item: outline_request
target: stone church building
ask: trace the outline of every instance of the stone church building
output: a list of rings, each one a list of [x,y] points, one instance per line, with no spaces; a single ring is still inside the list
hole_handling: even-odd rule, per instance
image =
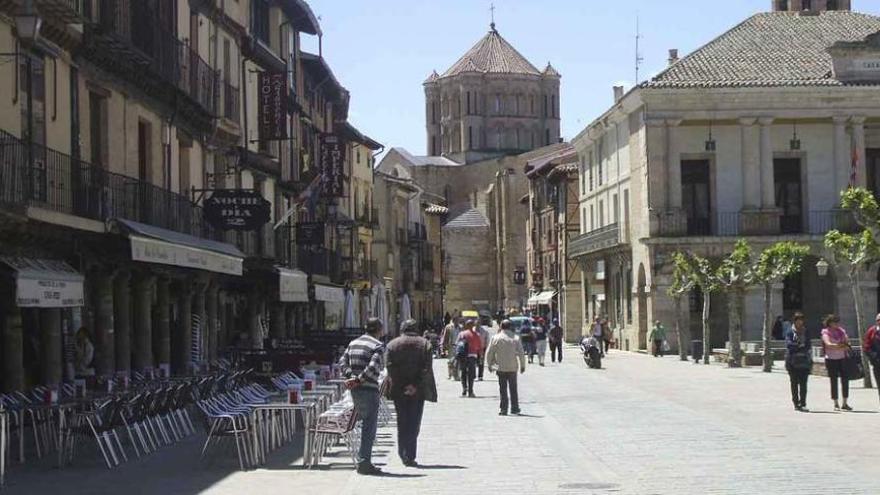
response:
[[[444,309],[449,312],[472,309],[493,311],[523,307],[529,295],[527,286],[514,283],[514,271],[526,269],[526,211],[518,202],[528,191],[528,181],[523,173],[527,161],[560,146],[560,74],[549,63],[540,71],[502,37],[493,22],[488,33],[441,75],[435,70],[424,83],[427,155],[417,157],[401,147],[391,149],[376,168],[383,173],[410,176],[427,193],[444,198],[449,211],[442,227],[445,281]]]

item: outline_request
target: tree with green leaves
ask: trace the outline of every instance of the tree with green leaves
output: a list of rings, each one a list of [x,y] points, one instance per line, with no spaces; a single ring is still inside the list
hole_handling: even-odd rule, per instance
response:
[[[824,244],[833,257],[834,264],[845,269],[850,282],[854,302],[858,332],[860,343],[864,340],[863,304],[861,286],[859,282],[859,273],[873,266],[880,260],[880,247],[877,243],[871,229],[867,228],[860,233],[856,234],[846,234],[836,230],[829,231],[825,237]],[[869,363],[866,355],[862,352],[862,360],[865,371],[864,384],[865,388],[872,388]],[[847,194],[859,192],[852,189],[844,193],[844,207],[847,203]],[[872,195],[871,201],[876,209],[877,204]],[[856,218],[860,218],[857,213]]]
[[[681,305],[682,297],[697,287],[693,277],[689,273],[690,269],[688,257],[681,253],[675,253],[673,257],[673,267],[672,282],[667,292],[673,300],[674,305],[675,319],[674,323],[676,332],[678,336],[679,355],[681,361],[687,361],[687,345],[689,332],[685,333],[681,315]]]
[[[778,242],[761,252],[753,271],[753,281],[762,286],[764,295],[763,352],[763,371],[772,372],[773,356],[770,343],[772,334],[773,317],[771,312],[773,291],[771,286],[800,271],[804,260],[810,251],[809,247],[792,242]]]
[[[742,312],[744,307],[745,293],[755,283],[753,251],[747,241],[740,239],[736,243],[732,252],[719,265],[716,272],[717,283],[719,288],[727,293],[728,297],[729,321],[728,340],[730,345],[728,360],[728,367],[740,367],[742,363]]]
[[[680,291],[686,284],[690,288],[686,290],[698,289],[702,297],[703,360],[705,365],[710,363],[711,337],[709,316],[710,314],[711,294],[718,289],[715,269],[709,260],[693,253],[686,253],[676,252],[673,258],[674,267],[673,278],[673,286],[677,285],[674,279],[678,278],[681,282],[675,290]]]

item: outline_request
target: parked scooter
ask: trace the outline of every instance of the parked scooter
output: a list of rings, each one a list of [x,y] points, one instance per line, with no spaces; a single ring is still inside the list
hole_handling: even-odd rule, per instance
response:
[[[599,340],[592,336],[587,336],[582,339],[580,343],[580,348],[582,352],[584,361],[589,368],[594,369],[601,369],[601,364],[602,354]]]

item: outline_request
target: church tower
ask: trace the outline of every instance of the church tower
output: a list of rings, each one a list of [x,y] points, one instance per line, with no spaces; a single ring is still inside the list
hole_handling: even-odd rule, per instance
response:
[[[427,154],[433,156],[442,155],[461,163],[470,163],[498,155],[517,154],[557,142],[560,136],[560,74],[549,63],[540,71],[500,35],[493,21],[488,33],[443,74],[433,71],[424,83],[426,106]]]
[[[834,11],[847,11],[851,10],[851,0],[772,0],[773,4],[773,11],[813,12]]]

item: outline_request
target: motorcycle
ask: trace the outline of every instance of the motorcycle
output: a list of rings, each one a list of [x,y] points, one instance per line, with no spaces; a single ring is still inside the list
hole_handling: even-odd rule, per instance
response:
[[[595,337],[589,336],[591,337],[585,337],[580,343],[580,348],[582,352],[584,361],[587,366],[592,369],[601,369],[601,364],[602,354],[600,346],[601,344]]]

